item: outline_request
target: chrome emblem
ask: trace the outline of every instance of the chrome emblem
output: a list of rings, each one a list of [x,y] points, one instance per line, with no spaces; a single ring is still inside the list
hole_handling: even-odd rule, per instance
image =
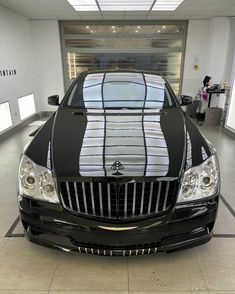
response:
[[[120,170],[123,170],[124,168],[123,164],[119,161],[116,161],[112,164],[111,169],[116,171],[112,174],[115,175],[122,175],[122,173],[120,173]]]

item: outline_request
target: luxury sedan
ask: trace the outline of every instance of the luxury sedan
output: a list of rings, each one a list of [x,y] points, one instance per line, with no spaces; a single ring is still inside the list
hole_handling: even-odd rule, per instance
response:
[[[181,106],[191,103],[191,98],[183,95],[181,105],[166,79],[153,73],[128,70],[110,71],[83,72],[74,81],[60,104],[58,95],[47,98],[50,105],[58,106],[57,110],[50,118],[36,133],[33,139],[24,150],[20,162],[18,180],[18,197],[21,219],[27,239],[35,243],[60,249],[68,252],[72,250],[99,255],[117,256],[148,254],[163,251],[167,252],[203,244],[211,239],[217,212],[220,189],[220,182],[218,162],[215,150],[181,108]]]

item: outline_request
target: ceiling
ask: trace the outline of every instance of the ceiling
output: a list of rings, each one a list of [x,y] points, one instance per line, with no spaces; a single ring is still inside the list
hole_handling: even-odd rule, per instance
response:
[[[73,7],[69,4],[67,0],[0,0],[0,6],[8,8],[30,19],[48,19],[71,20],[93,20],[120,20],[124,19],[129,20],[142,20],[146,19],[163,20],[171,20],[180,19],[184,20],[191,19],[209,19],[216,16],[235,16],[235,0],[186,0],[174,11],[104,11],[100,12],[92,11],[75,11]],[[143,3],[148,0],[142,0]]]

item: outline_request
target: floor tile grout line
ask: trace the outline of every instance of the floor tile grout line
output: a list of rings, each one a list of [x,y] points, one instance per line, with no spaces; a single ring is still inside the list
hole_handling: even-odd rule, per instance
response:
[[[130,293],[129,282],[129,259],[127,256],[127,271],[128,285],[128,294]]]
[[[220,233],[212,233],[212,237],[215,238],[235,238],[235,234]]]
[[[61,258],[62,252],[59,252],[59,254],[56,264],[55,268],[51,281],[49,288],[48,293],[51,291],[52,284],[54,280],[55,274],[59,264],[59,262]]]
[[[1,289],[0,287],[0,291],[13,291],[17,293],[20,292],[22,292],[22,294],[27,292],[31,293],[37,291],[35,292],[50,293],[55,293],[59,292],[63,293],[67,290],[46,290],[28,289]],[[94,292],[94,294],[96,294],[100,292],[105,292],[110,293],[110,291],[115,292],[127,292],[127,290],[68,290],[68,291],[72,293],[75,292],[73,293],[82,292],[80,293],[87,292]],[[135,290],[135,292],[138,291],[140,290]],[[175,290],[171,290],[169,291],[173,291]],[[185,291],[187,290],[182,290]]]
[[[18,224],[20,220],[20,216],[18,215],[17,217],[7,232],[4,237],[12,237],[13,234],[12,234]]]
[[[22,292],[22,293],[23,294],[23,292],[29,292],[29,293],[36,292],[34,291],[41,293],[39,292],[45,293],[43,292],[49,293],[49,290],[45,290],[29,289],[14,289],[16,288],[12,289],[7,288],[9,289],[2,288],[4,289],[0,288],[0,291],[9,291],[7,292],[12,291],[17,293],[20,292],[18,293]]]
[[[194,249],[192,249],[193,253],[194,256],[198,267],[201,274],[201,275],[206,287],[206,291],[209,293],[210,293],[210,289],[209,289],[206,281],[204,277],[199,263]],[[193,293],[193,290],[192,291]]]
[[[235,211],[233,209],[224,197],[220,194],[220,198],[226,207],[232,215],[234,218],[235,216]]]

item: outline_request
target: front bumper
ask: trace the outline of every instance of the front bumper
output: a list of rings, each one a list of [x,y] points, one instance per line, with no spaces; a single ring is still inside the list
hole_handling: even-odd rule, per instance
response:
[[[88,219],[73,215],[66,211],[58,204],[54,204],[30,199],[26,197],[20,197],[20,214],[26,237],[31,241],[38,244],[50,247],[61,249],[65,251],[76,251],[101,255],[132,255],[147,254],[165,251],[169,252],[179,249],[191,247],[205,243],[211,239],[213,226],[216,218],[218,203],[218,195],[211,200],[187,205],[177,206],[171,213],[160,218],[141,220],[141,221],[122,224],[115,224]]]

